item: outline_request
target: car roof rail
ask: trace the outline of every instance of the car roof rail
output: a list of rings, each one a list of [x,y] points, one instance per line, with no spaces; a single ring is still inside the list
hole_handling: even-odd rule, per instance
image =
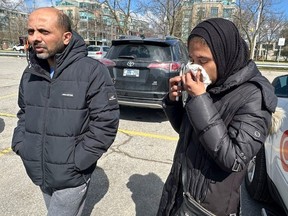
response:
[[[172,36],[169,35],[165,36],[165,39],[168,40],[181,40],[181,39],[175,36]]]
[[[143,37],[134,35],[121,35],[117,38],[120,39],[143,39]]]

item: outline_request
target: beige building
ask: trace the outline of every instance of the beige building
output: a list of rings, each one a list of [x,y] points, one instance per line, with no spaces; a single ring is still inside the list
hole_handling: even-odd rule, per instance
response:
[[[101,22],[101,7],[99,2],[88,0],[66,0],[62,1],[57,1],[56,8],[62,11],[69,16],[72,22],[72,28],[80,34],[86,42],[88,44],[96,44],[100,43],[101,38],[101,34],[103,34],[103,26]]]
[[[182,8],[183,16],[182,14],[181,36],[183,40],[187,40],[188,36],[191,31],[197,24],[206,19],[216,17],[221,17],[227,19],[232,19],[233,14],[235,13],[237,8],[236,5],[236,0],[184,0],[184,2]]]
[[[105,3],[100,3],[94,0],[61,0],[56,3],[56,8],[62,11],[69,16],[73,23],[73,29],[75,30],[83,37],[87,44],[93,44],[100,45],[102,44],[109,45],[112,40],[119,37],[119,26],[123,26],[125,18],[123,13],[116,11],[116,15],[119,21],[118,24],[115,19],[112,13],[108,7]],[[149,26],[149,23],[139,20],[130,18],[128,21],[128,28],[129,34],[134,35],[140,34],[146,30]]]

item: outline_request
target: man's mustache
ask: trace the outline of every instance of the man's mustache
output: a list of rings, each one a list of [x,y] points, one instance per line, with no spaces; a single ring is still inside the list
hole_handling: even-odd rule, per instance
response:
[[[33,48],[42,48],[46,49],[47,47],[48,46],[35,42],[32,44]]]

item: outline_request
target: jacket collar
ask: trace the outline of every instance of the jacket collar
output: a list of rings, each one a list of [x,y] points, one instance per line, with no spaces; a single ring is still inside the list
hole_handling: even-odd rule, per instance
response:
[[[86,56],[87,56],[88,53],[85,42],[79,34],[74,31],[73,30],[71,40],[62,53],[56,54],[55,58],[56,64],[55,72],[54,77],[58,77],[62,72],[62,71],[74,62]],[[38,58],[36,54],[32,48],[30,48],[27,54],[28,66],[28,68],[32,68],[35,69],[36,75],[44,76],[45,78],[49,77],[49,74],[50,68],[48,64],[47,60],[43,60]]]
[[[253,83],[259,87],[261,91],[263,99],[264,104],[266,107],[270,112],[274,112],[277,105],[277,97],[274,93],[274,88],[268,80],[268,79],[264,77],[258,69],[254,61],[250,61],[247,66],[238,71],[238,72],[233,74],[228,77],[224,83],[220,86],[215,87],[211,86],[206,90],[210,93],[215,94],[221,94],[246,82],[250,82]]]

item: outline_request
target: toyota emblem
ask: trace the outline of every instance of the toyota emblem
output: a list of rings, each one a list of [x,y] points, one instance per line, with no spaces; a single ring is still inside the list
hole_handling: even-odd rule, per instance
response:
[[[135,63],[131,61],[128,61],[127,64],[127,66],[131,67],[134,66]]]

